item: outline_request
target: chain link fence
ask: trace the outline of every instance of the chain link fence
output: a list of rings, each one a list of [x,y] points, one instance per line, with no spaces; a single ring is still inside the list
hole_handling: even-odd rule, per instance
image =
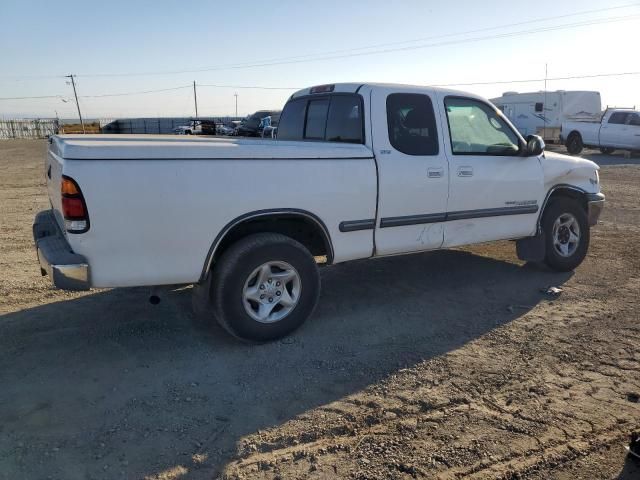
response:
[[[11,119],[9,120],[0,120],[0,139],[22,138],[23,139],[42,139],[59,132],[60,126],[59,121],[55,119]]]

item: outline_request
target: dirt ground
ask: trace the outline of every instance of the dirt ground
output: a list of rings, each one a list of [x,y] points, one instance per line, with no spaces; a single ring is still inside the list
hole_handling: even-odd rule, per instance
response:
[[[149,305],[147,289],[122,289],[72,293],[54,290],[40,273],[32,243],[31,224],[36,212],[47,207],[43,169],[44,141],[0,141],[0,479],[98,479],[327,478],[380,479],[386,478],[623,479],[640,478],[640,466],[625,456],[629,433],[640,428],[640,159],[591,152],[590,157],[602,165],[601,178],[608,202],[600,224],[593,232],[589,257],[574,274],[562,274],[520,263],[510,242],[327,267],[322,270],[323,291],[320,306],[312,319],[295,334],[279,342],[254,347],[238,343],[191,311],[191,288],[168,290],[160,306]],[[539,290],[550,285],[563,287],[561,296],[552,299]]]

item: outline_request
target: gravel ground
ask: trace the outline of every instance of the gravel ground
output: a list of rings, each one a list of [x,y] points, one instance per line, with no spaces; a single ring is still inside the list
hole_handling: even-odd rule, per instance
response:
[[[464,249],[350,263],[322,269],[322,304],[304,328],[282,341],[254,347],[234,341],[206,319],[191,313],[191,288],[168,290],[160,306],[148,305],[146,289],[121,289],[74,293],[54,290],[40,274],[30,234],[34,213],[47,207],[43,170],[44,141],[2,141],[0,149],[0,479],[83,479],[340,478],[373,479],[387,478],[624,479],[640,478],[640,466],[624,456],[629,433],[640,428],[640,294],[640,159],[589,153],[602,166],[601,177],[608,203],[600,225],[593,232],[590,254],[578,271],[563,275],[517,261],[512,243],[503,242]],[[565,290],[553,299],[539,290],[552,284]]]

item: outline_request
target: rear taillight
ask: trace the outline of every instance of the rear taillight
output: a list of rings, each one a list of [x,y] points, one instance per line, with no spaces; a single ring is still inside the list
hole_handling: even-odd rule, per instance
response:
[[[89,217],[85,201],[79,186],[72,178],[62,175],[61,196],[62,210],[64,218],[66,231],[70,233],[83,233],[89,230]]]

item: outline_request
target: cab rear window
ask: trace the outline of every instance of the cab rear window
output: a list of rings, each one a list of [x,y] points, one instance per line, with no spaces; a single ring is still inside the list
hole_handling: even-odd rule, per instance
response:
[[[281,116],[277,136],[281,140],[309,140],[354,143],[364,143],[362,101],[359,95],[345,94],[347,95],[334,95],[318,97],[293,99],[286,104]]]

